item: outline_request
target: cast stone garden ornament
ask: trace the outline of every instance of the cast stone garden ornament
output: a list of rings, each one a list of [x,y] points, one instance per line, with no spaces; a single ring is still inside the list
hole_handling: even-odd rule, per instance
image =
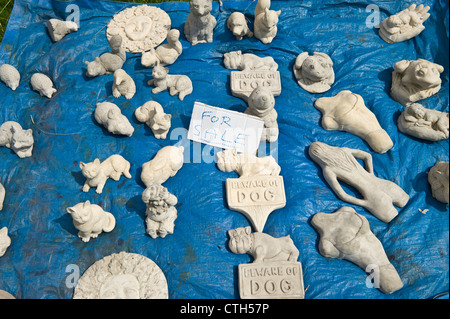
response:
[[[52,81],[47,75],[40,73],[34,73],[31,78],[30,82],[33,90],[38,92],[42,97],[46,97],[50,99],[57,91],[54,87],[54,85]]]
[[[166,38],[171,26],[171,20],[168,14],[163,10],[154,6],[142,5],[127,8],[116,14],[114,16],[108,24],[106,33],[108,40],[119,34],[123,40],[121,46],[127,52],[136,53],[140,53],[151,50],[163,42]]]
[[[320,236],[319,246],[318,246],[320,254],[326,257],[348,260],[369,273],[373,270],[374,276],[374,286],[384,293],[390,294],[402,288],[403,284],[399,275],[394,267],[390,262],[380,241],[372,232],[368,221],[365,217],[359,214],[351,207],[343,207],[331,214],[322,213],[318,213],[313,216],[311,223],[318,232]]]
[[[242,71],[258,71],[262,70],[277,71],[278,65],[272,57],[260,57],[254,54],[248,53],[244,53],[240,50],[232,51],[224,54],[224,66],[228,69],[236,69]]]
[[[132,136],[134,129],[129,121],[121,112],[119,107],[113,103],[109,102],[102,102],[97,104],[94,114],[95,119],[98,123],[106,128],[110,133],[119,135]]]
[[[114,154],[109,157],[102,162],[97,158],[92,162],[88,163],[80,162],[80,166],[83,176],[87,178],[82,189],[83,192],[88,192],[92,188],[96,188],[96,193],[100,194],[102,192],[107,180],[110,178],[118,182],[122,175],[127,178],[131,178],[130,169],[131,164],[120,155]]]
[[[162,271],[154,261],[142,255],[134,253],[121,252],[107,256],[102,259],[97,261],[85,271],[78,281],[74,291],[73,299],[168,299],[168,288],[167,281]]]
[[[7,121],[0,126],[0,146],[6,147],[10,149],[15,152],[18,157],[23,158],[31,157],[34,143],[33,133],[32,129],[24,130],[20,124],[14,121]]]
[[[65,21],[57,19],[51,19],[46,22],[46,24],[47,30],[49,35],[53,42],[57,42],[63,39],[67,34],[78,31],[78,24],[72,21]]]
[[[116,220],[112,214],[103,210],[99,205],[91,204],[89,200],[84,202],[79,203],[72,207],[68,207],[66,210],[72,217],[74,226],[78,231],[78,237],[82,239],[83,242],[89,242],[91,238],[96,238],[103,232],[111,232],[114,228],[116,224]]]
[[[6,291],[2,290],[0,290],[0,300],[3,299],[17,299],[14,296]]]
[[[1,81],[8,87],[12,90],[15,91],[19,85],[21,77],[19,71],[13,66],[9,64],[4,64],[0,65],[0,81]]]
[[[154,184],[158,184],[160,185],[167,181],[171,177],[175,176],[178,171],[182,168],[184,160],[184,146],[167,146],[160,149],[152,160],[143,164],[142,166],[141,179],[144,184],[148,187]]]
[[[271,43],[277,34],[277,25],[279,21],[279,17],[281,13],[281,11],[270,10],[271,2],[270,0],[258,0],[255,10],[254,17],[255,15],[254,26],[254,34],[255,38],[259,39],[262,43],[267,44]]]
[[[112,93],[115,98],[120,98],[118,97],[124,96],[127,100],[132,99],[136,92],[136,86],[134,81],[123,69],[119,69],[114,72],[114,79],[112,87]]]
[[[293,69],[296,80],[300,87],[311,93],[323,93],[329,90],[334,82],[335,78],[335,74],[333,68],[333,63],[330,57],[326,53],[315,52],[310,56],[306,51],[297,56]]]
[[[193,45],[200,43],[209,43],[213,42],[214,29],[217,24],[215,17],[211,14],[212,8],[212,0],[191,0],[189,3],[190,12],[186,20],[184,29],[184,33],[188,41]]]
[[[6,227],[4,227],[0,229],[0,257],[4,256],[8,247],[9,247],[11,243],[11,239],[8,235],[8,228]]]
[[[246,18],[244,14],[240,12],[233,12],[229,17],[227,20],[227,25],[228,29],[232,32],[236,39],[237,40],[241,40],[245,37],[249,37],[249,38],[253,37],[253,32],[251,32],[248,26]]]
[[[87,68],[86,77],[95,77],[107,74],[113,73],[117,70],[121,69],[124,64],[126,60],[126,53],[122,46],[122,37],[119,35],[115,35],[108,39],[111,52],[107,52],[98,57],[97,56],[93,62],[86,61]]]
[[[373,170],[372,157],[369,153],[360,150],[343,147],[331,146],[321,142],[313,142],[309,148],[309,154],[313,161],[321,167],[324,178],[337,196],[342,200],[351,204],[363,207],[380,220],[388,223],[399,214],[394,206],[404,207],[409,199],[409,195],[401,188],[393,182],[376,177]],[[340,182],[343,182],[355,188],[362,195],[361,199],[348,194],[342,187]],[[364,166],[363,168],[356,159],[360,159],[364,161]]]
[[[432,167],[428,173],[428,181],[430,185],[432,192],[432,196],[437,200],[443,203],[449,204],[449,162],[439,161]]]
[[[391,97],[400,103],[405,106],[407,105],[429,97],[435,94],[440,90],[442,81],[439,75],[445,70],[441,65],[422,59],[417,60],[403,60],[395,63],[392,75]]]
[[[430,8],[429,6],[425,6],[421,4],[418,6],[412,3],[408,8],[390,16],[381,22],[379,26],[379,36],[386,42],[391,44],[408,40],[420,34],[425,28],[422,24],[431,16],[428,12]]]
[[[136,118],[139,122],[144,123],[149,127],[150,127],[156,139],[166,139],[168,133],[171,126],[171,122],[172,114],[165,114],[163,107],[158,102],[154,101],[149,101],[140,107],[134,112]]]
[[[167,37],[167,44],[162,44],[155,49],[153,48],[149,51],[142,53],[141,64],[145,67],[152,68],[158,64],[165,66],[173,64],[176,61],[183,51],[181,42],[179,41],[180,33],[177,29],[173,29],[168,32]]]
[[[365,105],[363,98],[359,95],[347,90],[345,90],[332,97],[325,97],[317,99],[314,104],[315,108],[319,110],[322,114],[322,127],[327,130],[335,130],[348,132],[357,136],[365,140],[375,152],[382,154],[393,148],[393,142],[387,133],[380,125],[374,113],[369,110]]]
[[[188,76],[184,75],[169,75],[169,69],[158,64],[153,68],[152,73],[153,79],[148,81],[148,85],[153,86],[152,93],[156,94],[169,89],[169,93],[171,96],[178,95],[179,101],[183,101],[185,97],[193,92],[193,87],[192,82]]]
[[[1,182],[0,185],[0,212],[3,208],[6,192],[4,185]]]

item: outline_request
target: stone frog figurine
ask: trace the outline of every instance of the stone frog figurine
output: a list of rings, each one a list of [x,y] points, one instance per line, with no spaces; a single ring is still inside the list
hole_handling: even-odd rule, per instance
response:
[[[168,133],[171,126],[171,122],[172,114],[165,114],[163,107],[157,102],[153,101],[149,101],[140,107],[136,109],[134,114],[139,122],[147,124],[151,129],[156,139],[166,139]]]
[[[193,46],[199,43],[209,43],[213,42],[213,33],[217,23],[215,17],[211,15],[212,7],[212,0],[191,0],[189,4],[190,13],[187,18],[185,24],[184,32],[187,39]]]
[[[67,34],[78,31],[78,24],[72,21],[65,21],[57,19],[51,19],[46,22],[46,24],[47,30],[53,42],[57,42],[63,39]]]
[[[146,186],[147,187],[154,184],[163,184],[167,179],[176,175],[183,165],[184,159],[184,146],[167,146],[160,149],[152,160],[143,164],[142,166],[141,179]]]
[[[177,29],[173,29],[168,32],[167,37],[167,43],[159,46],[155,49],[151,49],[150,51],[142,53],[141,64],[145,67],[152,68],[158,64],[165,66],[173,64],[178,58],[182,52],[182,45],[179,39],[180,33]]]
[[[78,232],[78,237],[82,239],[83,242],[88,242],[92,238],[97,238],[100,233],[105,232],[110,232],[115,228],[116,220],[112,214],[104,211],[101,207],[95,204],[91,204],[89,200],[83,203],[79,203],[72,207],[66,209],[73,219],[73,223]]]
[[[443,203],[449,204],[449,162],[439,161],[432,167],[428,173],[428,181],[430,185],[432,192],[432,196],[437,200]]]
[[[272,155],[260,158],[254,155],[246,153],[240,153],[238,154],[236,149],[228,149],[220,152],[216,154],[218,169],[224,172],[229,172],[234,171],[240,175],[240,177],[246,177],[262,175],[267,175],[278,176],[281,170],[280,166],[276,162]]]
[[[19,71],[13,66],[9,64],[3,64],[1,65],[0,66],[0,81],[4,82],[6,86],[10,88],[11,90],[15,91],[19,85],[21,77]]]
[[[294,74],[300,87],[311,93],[322,93],[329,90],[335,79],[335,74],[333,68],[333,63],[331,59],[326,53],[314,52],[311,57],[307,52],[303,52],[297,56],[294,67]]]
[[[0,126],[0,145],[11,149],[21,158],[31,157],[34,143],[34,141],[32,129],[24,130],[20,124],[16,122],[12,121],[7,121]]]
[[[146,188],[142,194],[142,199],[146,206],[146,232],[153,238],[159,237],[164,238],[168,234],[173,234],[174,230],[174,222],[177,218],[177,210],[175,206],[177,203],[177,198],[172,194],[168,192],[167,188],[157,184],[153,184]]]
[[[102,102],[97,104],[94,114],[95,119],[99,124],[104,126],[110,133],[119,135],[132,136],[134,129],[129,121],[121,112],[119,107],[113,103],[107,102]]]
[[[131,178],[130,169],[131,164],[120,155],[115,154],[112,155],[102,162],[100,162],[100,159],[96,158],[93,162],[87,163],[80,162],[80,167],[82,171],[83,176],[86,177],[86,181],[83,187],[83,192],[88,192],[91,188],[95,187],[98,194],[102,193],[104,187],[106,183],[107,179],[111,178],[117,182],[123,174],[126,178]]]
[[[277,33],[277,26],[281,12],[281,10],[278,11],[270,10],[271,2],[270,0],[258,0],[255,10],[254,31],[254,36],[262,42],[262,43],[267,44],[271,43],[275,37]]]
[[[224,54],[224,66],[228,69],[235,69],[243,71],[249,71],[266,70],[275,71],[278,69],[278,65],[272,57],[259,57],[253,54],[247,53],[243,54],[241,50],[229,52]]]
[[[375,235],[371,232],[368,220],[363,216],[359,214],[351,207],[343,207],[333,214],[318,213],[313,216],[311,223],[318,232],[320,236],[319,247],[319,251],[324,257],[328,257],[347,260],[357,265],[361,268],[366,271],[372,266],[376,266],[379,271],[379,289],[384,293],[390,294],[402,288],[403,284],[399,275],[394,267],[390,262],[381,243]]]
[[[51,79],[47,75],[40,73],[34,73],[31,78],[30,83],[33,90],[38,92],[41,96],[49,98],[53,98],[52,97],[57,91],[54,87],[54,85]]]
[[[253,263],[257,263],[275,261],[285,261],[296,262],[299,256],[299,252],[289,235],[281,238],[275,238],[267,234],[260,232],[251,233],[251,226],[234,229],[227,232],[230,238],[228,246],[233,253],[238,254],[249,254],[254,258]]]
[[[99,57],[96,57],[94,61],[90,62],[86,61],[87,68],[86,77],[95,77],[103,75],[108,74],[114,73],[116,70],[121,69],[126,60],[126,54],[125,49],[122,48],[122,37],[119,35],[115,35],[110,38],[109,43],[110,49],[111,47],[111,52],[107,52],[103,54]]]
[[[419,59],[414,61],[408,60],[403,60],[395,63],[392,75],[391,97],[405,106],[407,105],[429,97],[437,93],[441,87],[441,82],[440,74],[445,70],[442,66],[432,62],[423,59]]]
[[[180,101],[184,100],[185,96],[191,94],[193,91],[193,86],[191,81],[188,76],[184,75],[168,75],[169,69],[158,64],[153,68],[152,73],[153,79],[148,81],[148,85],[153,86],[152,93],[156,94],[169,89],[169,94],[172,96],[177,95]]]
[[[127,100],[132,99],[136,92],[136,86],[134,81],[123,69],[119,69],[114,72],[114,81],[112,87],[112,91],[113,95],[115,98],[119,98],[120,96],[124,96]]]
[[[240,12],[233,12],[229,17],[227,20],[227,25],[228,29],[232,32],[236,39],[237,40],[241,40],[246,36],[250,38],[253,37],[253,32],[251,32],[248,26],[246,18],[244,14]]]
[[[8,228],[6,227],[4,227],[0,229],[0,257],[4,256],[8,247],[9,247],[11,243],[11,239],[8,235]]]

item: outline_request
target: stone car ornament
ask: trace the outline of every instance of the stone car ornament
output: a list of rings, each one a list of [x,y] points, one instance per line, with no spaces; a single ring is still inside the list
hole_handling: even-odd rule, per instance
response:
[[[158,102],[154,101],[149,101],[140,107],[136,109],[135,114],[134,112],[136,118],[139,122],[144,123],[149,127],[150,127],[156,139],[166,139],[168,133],[171,127],[171,122],[172,114],[165,114],[163,107]]]
[[[239,287],[240,299],[256,299],[260,298],[275,299],[304,299],[304,288],[301,263],[297,261],[300,253],[289,236],[275,238],[267,234],[260,232],[256,232],[252,233],[250,226],[228,231],[229,239],[228,247],[234,254],[250,254],[254,259],[252,263],[246,264],[240,264],[238,267]]]
[[[420,34],[425,28],[422,24],[431,16],[428,12],[430,8],[429,6],[411,4],[408,8],[390,16],[381,22],[379,26],[379,36],[386,42],[391,44],[408,40]]]
[[[120,252],[107,256],[102,259],[97,261],[87,269],[79,279],[74,291],[73,299],[168,299],[168,288],[167,281],[163,272],[154,261],[140,254],[124,252]]]
[[[33,133],[32,129],[24,130],[20,124],[16,122],[12,121],[7,121],[0,126],[0,147],[6,147],[17,153],[15,154],[21,158],[31,157],[34,143]]]
[[[191,0],[189,3],[190,12],[186,20],[184,29],[184,33],[188,41],[193,45],[200,43],[209,43],[213,42],[214,29],[217,24],[215,17],[211,15],[212,7],[212,0]]]
[[[333,68],[333,63],[331,59],[326,53],[314,52],[311,57],[307,52],[303,52],[297,56],[293,69],[294,75],[300,87],[311,93],[323,93],[329,90],[335,79],[335,74]]]
[[[167,146],[160,149],[152,160],[143,164],[142,166],[141,179],[144,184],[148,187],[154,184],[158,184],[160,185],[167,181],[171,177],[175,176],[178,171],[182,168],[184,161],[184,146]]]
[[[271,2],[270,0],[258,0],[255,10],[254,14],[255,18],[254,23],[254,34],[255,38],[259,39],[262,43],[267,44],[271,43],[277,34],[277,25],[279,21],[279,17],[281,13],[281,11],[270,10]]]
[[[193,92],[193,87],[192,82],[188,76],[184,75],[169,75],[169,69],[158,64],[153,68],[152,73],[153,79],[148,81],[148,85],[153,86],[152,93],[156,94],[169,89],[169,93],[171,96],[178,95],[179,101],[183,101],[185,97]]]
[[[116,104],[109,102],[102,102],[97,104],[94,114],[95,119],[98,123],[106,128],[110,133],[119,135],[132,136],[134,129],[129,121],[121,112],[120,108]]]
[[[318,232],[320,236],[319,246],[318,247],[320,254],[326,257],[348,260],[368,272],[375,271],[378,275],[374,286],[378,288],[384,293],[390,294],[402,288],[403,284],[399,275],[394,267],[390,262],[381,243],[375,235],[371,232],[368,220],[363,216],[359,214],[351,207],[343,207],[331,214],[322,213],[318,213],[313,216],[311,223]]]
[[[336,130],[348,132],[357,136],[365,140],[375,152],[382,154],[393,148],[393,142],[387,133],[380,125],[374,113],[369,110],[365,105],[363,98],[359,95],[347,90],[345,90],[332,97],[325,97],[317,99],[314,104],[315,108],[319,110],[322,114],[322,127],[327,130]]]
[[[248,26],[246,18],[244,14],[240,12],[233,12],[229,17],[227,20],[227,25],[228,29],[232,32],[236,39],[237,40],[241,40],[245,37],[249,37],[249,38],[253,37],[253,32],[251,32]]]
[[[173,29],[168,32],[167,37],[167,43],[159,46],[155,49],[153,48],[149,51],[142,53],[141,64],[145,67],[152,68],[158,64],[165,66],[173,64],[178,58],[181,54],[183,50],[182,45],[179,39],[180,33],[177,29]]]
[[[115,98],[119,98],[119,97],[123,96],[128,100],[133,98],[136,92],[136,86],[134,81],[123,69],[119,69],[114,72],[114,79],[112,87],[112,93]]]
[[[49,35],[53,42],[57,42],[63,39],[67,34],[78,31],[78,24],[72,21],[65,21],[57,19],[51,19],[46,22],[46,24],[47,30]]]
[[[119,35],[114,35],[109,40],[109,45],[112,52],[107,52],[96,58],[93,62],[86,61],[87,68],[86,77],[95,77],[107,74],[110,74],[122,68],[126,60],[126,53],[122,46],[122,37]]]
[[[50,99],[57,91],[54,87],[54,85],[52,81],[47,75],[40,73],[34,73],[31,78],[30,83],[33,90],[38,92],[42,97],[46,97]]]
[[[439,161],[432,167],[428,173],[428,181],[430,185],[433,197],[440,202],[448,204],[449,202],[449,162]]]
[[[325,179],[336,195],[342,200],[351,204],[363,207],[380,220],[388,223],[399,214],[394,206],[404,207],[409,200],[409,195],[401,188],[393,182],[376,177],[373,170],[372,157],[369,153],[360,150],[343,147],[331,146],[321,142],[313,142],[309,148],[309,154],[313,161],[321,167]],[[362,195],[361,199],[348,194],[342,187],[340,182],[345,183],[355,188]],[[357,159],[364,160],[364,167],[360,165]]]
[[[12,90],[15,91],[19,85],[21,77],[19,71],[13,66],[9,64],[4,64],[0,65],[0,81],[2,82],[8,87]]]

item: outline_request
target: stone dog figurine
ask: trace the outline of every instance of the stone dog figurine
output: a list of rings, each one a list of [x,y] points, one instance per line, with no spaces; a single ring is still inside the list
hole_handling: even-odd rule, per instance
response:
[[[331,59],[326,53],[314,52],[311,57],[308,52],[304,52],[299,54],[295,61],[294,70],[294,74],[300,87],[311,93],[322,93],[328,91],[334,82],[335,78],[334,70],[332,69],[333,63]]]
[[[248,253],[254,257],[253,263],[259,263],[269,261],[287,261],[296,262],[299,256],[299,252],[289,235],[284,237],[276,238],[264,233],[259,232],[251,233],[251,227],[248,226],[244,228],[239,228],[228,231],[230,239],[229,243],[229,247],[232,252],[236,254],[241,254]]]
[[[253,37],[253,34],[248,27],[246,19],[244,14],[240,12],[233,12],[229,17],[227,21],[227,26],[228,28],[233,34],[236,38],[236,40],[241,40],[246,36],[250,38]]]

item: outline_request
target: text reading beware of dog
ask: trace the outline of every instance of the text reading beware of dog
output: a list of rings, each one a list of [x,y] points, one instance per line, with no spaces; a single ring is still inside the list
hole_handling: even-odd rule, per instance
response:
[[[188,135],[188,139],[198,142],[225,149],[237,149],[238,152],[255,153],[259,147],[264,121],[256,117],[241,113],[207,105],[199,102],[195,102],[192,114]]]

